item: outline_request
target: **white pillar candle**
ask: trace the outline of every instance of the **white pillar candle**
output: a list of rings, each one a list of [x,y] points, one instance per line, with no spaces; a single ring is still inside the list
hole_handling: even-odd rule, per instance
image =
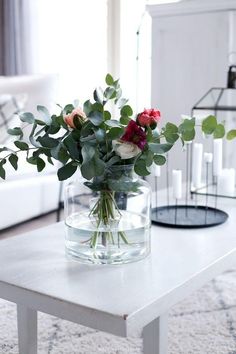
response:
[[[154,162],[151,167],[151,171],[152,175],[154,175],[156,177],[160,177],[161,173],[161,169],[159,165],[156,165]]]
[[[219,176],[222,170],[222,143],[223,143],[222,139],[214,139],[213,147],[214,147],[213,153],[214,151],[213,158],[213,175],[215,176]]]
[[[182,195],[182,171],[180,170],[173,170],[172,173],[172,177],[173,191],[173,195],[175,199],[181,199]]]
[[[210,153],[205,152],[204,155],[204,162],[207,163],[212,163],[213,159],[213,155],[214,154]]]
[[[193,187],[196,188],[200,188],[201,186],[202,167],[202,161],[203,149],[203,145],[199,143],[195,143],[193,146],[193,158],[192,175]]]
[[[235,192],[235,169],[231,168],[229,169],[223,169],[218,177],[218,193],[222,195],[233,195]]]

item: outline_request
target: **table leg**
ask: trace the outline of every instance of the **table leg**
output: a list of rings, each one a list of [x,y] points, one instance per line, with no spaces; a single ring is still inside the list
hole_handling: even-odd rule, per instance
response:
[[[19,354],[37,354],[37,311],[28,308],[22,305],[17,304],[17,318],[18,332],[18,336]]]
[[[167,314],[163,314],[158,318],[153,321],[149,324],[143,329],[143,350],[144,354],[167,354],[167,330],[168,316]]]

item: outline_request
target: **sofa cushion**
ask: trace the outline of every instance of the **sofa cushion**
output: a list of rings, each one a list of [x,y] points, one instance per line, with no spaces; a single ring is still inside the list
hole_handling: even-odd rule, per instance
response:
[[[57,96],[57,83],[58,79],[57,75],[53,74],[49,74],[45,75],[34,75],[12,76],[0,76],[0,94],[6,94],[15,95],[25,93],[28,95],[28,100],[25,106],[25,110],[34,113],[32,114],[37,114],[37,105],[43,105],[50,109],[55,105]]]
[[[0,144],[6,144],[10,139],[11,138],[7,132],[8,128],[12,128],[23,125],[18,116],[18,114],[24,110],[26,102],[27,102],[27,95],[25,94],[21,94],[13,96],[8,94],[3,94],[1,95],[0,96]]]

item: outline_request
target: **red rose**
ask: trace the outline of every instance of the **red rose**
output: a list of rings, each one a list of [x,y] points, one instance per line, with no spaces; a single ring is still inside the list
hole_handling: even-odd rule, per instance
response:
[[[140,126],[145,127],[150,127],[151,129],[155,129],[157,125],[158,122],[160,121],[161,115],[159,110],[151,109],[145,109],[143,112],[138,114],[137,118],[137,122]]]
[[[142,150],[143,150],[147,142],[146,138],[146,134],[142,129],[142,128],[138,126],[136,122],[132,120],[131,119],[129,123],[127,126],[124,135],[119,139],[123,141],[132,143],[136,145]]]

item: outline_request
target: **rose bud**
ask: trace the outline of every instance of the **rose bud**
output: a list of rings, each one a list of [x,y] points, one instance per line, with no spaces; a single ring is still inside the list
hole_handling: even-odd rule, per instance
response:
[[[113,140],[112,143],[113,149],[117,155],[121,157],[121,159],[129,159],[134,157],[138,155],[141,151],[141,150],[138,146],[133,143],[129,142],[125,142],[120,140]]]
[[[140,126],[145,127],[150,127],[151,129],[155,129],[157,125],[158,122],[160,121],[161,115],[159,110],[151,109],[145,109],[145,110],[137,115],[137,122]]]
[[[84,123],[87,119],[86,115],[85,114],[82,110],[81,108],[75,108],[72,112],[64,117],[64,120],[66,124],[70,127],[74,129],[79,128],[81,128]]]

